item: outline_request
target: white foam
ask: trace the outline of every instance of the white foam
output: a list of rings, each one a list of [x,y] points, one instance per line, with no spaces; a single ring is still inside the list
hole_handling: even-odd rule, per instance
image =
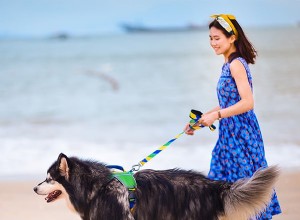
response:
[[[108,164],[121,165],[127,170],[131,169],[132,165],[136,164],[159,147],[159,143],[157,146],[147,146],[147,143],[125,143],[121,146],[114,142],[102,144],[87,142],[61,140],[57,139],[39,140],[26,139],[7,139],[1,140],[1,144],[0,153],[2,158],[0,162],[0,179],[4,179],[8,177],[16,178],[20,177],[37,176],[45,175],[48,168],[57,158],[59,153],[63,152],[68,156],[76,156],[85,159],[90,159],[100,161]],[[174,143],[146,164],[142,169],[164,169],[175,168],[191,169],[203,172],[205,174],[208,172],[210,163],[212,147],[206,144],[204,145],[192,143],[187,145],[183,140]],[[274,146],[266,148],[266,155],[269,165],[278,164],[284,170],[300,170],[300,147],[293,145],[287,145],[283,146]]]

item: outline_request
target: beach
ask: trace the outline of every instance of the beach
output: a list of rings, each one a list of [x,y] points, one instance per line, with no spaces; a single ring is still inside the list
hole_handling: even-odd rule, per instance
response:
[[[68,220],[80,218],[70,212],[62,200],[48,205],[42,196],[36,195],[33,190],[34,186],[45,179],[47,169],[57,158],[61,152],[69,156],[74,156],[122,166],[127,170],[181,132],[188,121],[190,110],[195,109],[205,112],[217,105],[216,87],[224,60],[216,56],[210,47],[208,33],[206,31],[191,33],[117,34],[60,40],[56,39],[14,39],[0,40],[0,99],[0,191],[0,219],[10,220],[17,219],[61,219]],[[300,29],[296,27],[247,28],[248,33],[259,53],[256,64],[251,66],[254,85],[255,110],[263,136],[268,165],[279,165],[284,171],[277,185],[277,193],[284,213],[274,219],[296,220],[300,214],[300,147],[299,124],[297,120],[300,116],[299,106],[300,90],[299,71],[300,67],[299,56],[300,44],[298,38]],[[144,167],[151,169],[168,169],[176,167],[189,170],[193,169],[207,174],[210,165],[211,153],[218,138],[218,133],[205,128],[200,130],[192,137],[184,135],[175,142]]]
[[[300,200],[299,202],[300,194],[300,172],[295,173],[287,172],[288,173],[283,173],[278,182],[276,188],[277,193],[282,210],[282,214],[274,217],[275,220],[294,220],[299,219],[300,213]]]
[[[33,188],[39,181],[34,181],[0,181],[0,219],[11,220],[18,220],[22,219],[31,220],[36,220],[40,219],[47,220],[57,219],[66,220],[80,220],[80,217],[70,211],[63,200],[59,200],[53,203],[46,203],[43,196],[38,196],[33,190]],[[276,189],[283,213],[273,218],[275,220],[294,220],[299,218],[300,214],[300,172],[292,172],[283,172],[276,186]]]

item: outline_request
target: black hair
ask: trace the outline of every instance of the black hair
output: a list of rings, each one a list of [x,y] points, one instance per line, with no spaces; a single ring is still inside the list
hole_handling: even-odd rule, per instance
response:
[[[257,54],[256,50],[250,41],[249,41],[240,25],[239,24],[235,19],[230,19],[230,20],[236,29],[238,33],[238,36],[234,43],[237,50],[236,52],[232,53],[229,57],[229,62],[238,57],[241,57],[245,59],[248,64],[250,63],[254,65]],[[233,32],[227,32],[219,23],[215,18],[209,25],[209,29],[211,29],[211,27],[214,27],[222,31],[225,35],[228,38],[234,34]]]

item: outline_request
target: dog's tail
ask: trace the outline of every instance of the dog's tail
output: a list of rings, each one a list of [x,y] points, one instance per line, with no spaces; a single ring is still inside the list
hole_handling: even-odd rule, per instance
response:
[[[273,190],[275,182],[278,180],[279,174],[279,167],[275,166],[271,166],[267,168],[260,169],[254,173],[254,175],[250,178],[243,179],[239,180],[233,184],[224,199],[225,214],[226,218],[224,219],[239,219],[237,220],[245,219],[249,219],[250,216],[253,217],[257,215],[263,211],[269,203],[274,190]]]

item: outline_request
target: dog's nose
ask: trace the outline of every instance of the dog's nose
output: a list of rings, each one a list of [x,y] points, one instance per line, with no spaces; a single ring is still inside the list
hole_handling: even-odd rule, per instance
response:
[[[37,191],[37,187],[34,187],[33,189],[36,193]]]

